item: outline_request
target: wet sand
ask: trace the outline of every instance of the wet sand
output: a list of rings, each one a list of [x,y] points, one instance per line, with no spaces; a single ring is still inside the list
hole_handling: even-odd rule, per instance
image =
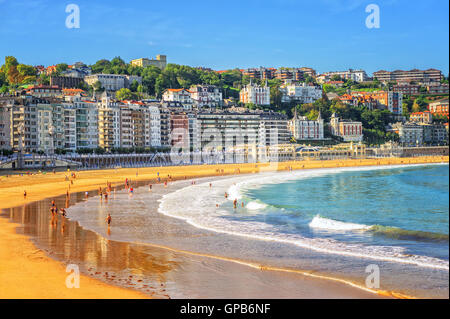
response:
[[[83,199],[83,193],[73,193],[106,185],[106,181],[121,184],[126,177],[133,180],[154,180],[158,171],[163,179],[170,173],[173,179],[182,179],[194,176],[211,176],[233,174],[238,166],[241,173],[249,173],[259,170],[254,164],[234,166],[230,165],[111,170],[107,171],[86,171],[77,173],[73,183],[65,180],[66,173],[26,176],[0,177],[0,207],[4,208],[27,204],[5,212],[14,224],[0,218],[0,253],[2,262],[0,266],[0,297],[5,298],[136,298],[152,296],[159,298],[167,298],[174,287],[179,288],[183,282],[190,282],[191,286],[198,282],[202,285],[199,289],[205,292],[200,295],[189,295],[189,290],[182,294],[194,298],[370,298],[378,296],[341,283],[307,277],[297,274],[258,270],[237,263],[200,256],[188,255],[182,252],[143,245],[123,243],[107,239],[93,232],[83,229],[75,222],[66,220],[64,228],[60,219],[57,225],[50,225],[48,216],[49,200],[29,202],[65,193],[70,186],[71,197],[69,205]],[[436,162],[448,161],[448,157],[432,158],[392,159],[372,161],[359,161],[339,162],[339,166],[395,164]],[[89,276],[82,276],[80,289],[66,289],[65,284],[66,274],[64,264],[80,264],[82,273]],[[290,165],[294,169],[338,166],[338,161],[321,162],[301,162],[280,164],[279,169],[285,169]],[[221,293],[217,295],[217,289],[208,289],[208,283],[213,287],[221,286]],[[275,282],[279,289],[275,291],[266,289]],[[37,249],[28,239],[29,235],[42,250]],[[22,198],[25,187],[28,194],[27,199]],[[64,195],[57,199],[60,203],[65,201]],[[134,289],[118,289],[115,285]],[[14,241],[17,245],[5,245]],[[223,173],[216,170],[223,169]]]

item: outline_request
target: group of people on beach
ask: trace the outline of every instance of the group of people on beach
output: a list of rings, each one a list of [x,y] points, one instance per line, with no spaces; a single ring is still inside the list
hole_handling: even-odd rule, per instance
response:
[[[50,208],[51,218],[51,225],[53,226],[57,224],[58,220],[57,216],[59,212],[64,219],[65,218],[67,214],[65,208],[58,208],[55,202],[55,200],[52,200]],[[65,227],[64,220],[63,218],[63,222],[61,229],[62,232],[64,232]]]

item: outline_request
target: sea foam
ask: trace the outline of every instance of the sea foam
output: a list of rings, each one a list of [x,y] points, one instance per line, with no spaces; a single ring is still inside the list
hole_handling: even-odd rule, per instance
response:
[[[370,226],[359,224],[343,222],[325,218],[322,217],[318,215],[313,218],[313,220],[309,223],[309,227],[319,229],[335,230],[339,231],[356,230],[367,230],[371,228],[371,226]]]

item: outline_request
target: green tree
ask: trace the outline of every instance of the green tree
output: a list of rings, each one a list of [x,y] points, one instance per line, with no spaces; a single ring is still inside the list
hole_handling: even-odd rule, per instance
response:
[[[138,86],[139,86],[139,82],[138,82],[135,80],[134,79],[130,85],[130,90],[133,92],[137,92]]]
[[[105,59],[103,59],[98,61],[93,65],[91,66],[92,72],[93,74],[102,73],[106,74],[110,73],[111,68],[111,64],[109,60]]]
[[[50,77],[44,73],[42,73],[38,76],[40,77],[37,79],[40,84],[45,85],[49,85],[50,83]]]
[[[92,86],[95,91],[100,92],[104,91],[104,87],[103,89],[102,84],[100,81],[96,81]]]
[[[68,65],[65,63],[60,63],[56,65],[56,71],[59,75],[60,74],[68,69]]]
[[[117,100],[121,100],[119,101],[126,100],[130,100],[135,98],[135,94],[129,89],[125,88],[122,88],[116,92],[116,96]]]

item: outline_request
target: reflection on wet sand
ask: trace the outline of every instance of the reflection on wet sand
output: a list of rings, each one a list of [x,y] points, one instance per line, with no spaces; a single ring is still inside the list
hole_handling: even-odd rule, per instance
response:
[[[6,215],[14,222],[23,225],[21,229],[24,234],[31,236],[36,245],[41,248],[50,256],[67,264],[78,264],[81,270],[90,275],[104,281],[126,287],[140,290],[147,293],[162,297],[168,297],[163,288],[167,279],[165,274],[178,265],[171,251],[152,249],[151,254],[148,247],[141,247],[132,244],[108,240],[93,232],[82,229],[77,222],[71,221],[59,214],[54,216],[49,212],[50,200],[43,200],[28,205],[4,210],[2,215]],[[55,198],[56,207],[68,207],[83,199],[84,194],[73,194],[68,199],[66,195]]]

